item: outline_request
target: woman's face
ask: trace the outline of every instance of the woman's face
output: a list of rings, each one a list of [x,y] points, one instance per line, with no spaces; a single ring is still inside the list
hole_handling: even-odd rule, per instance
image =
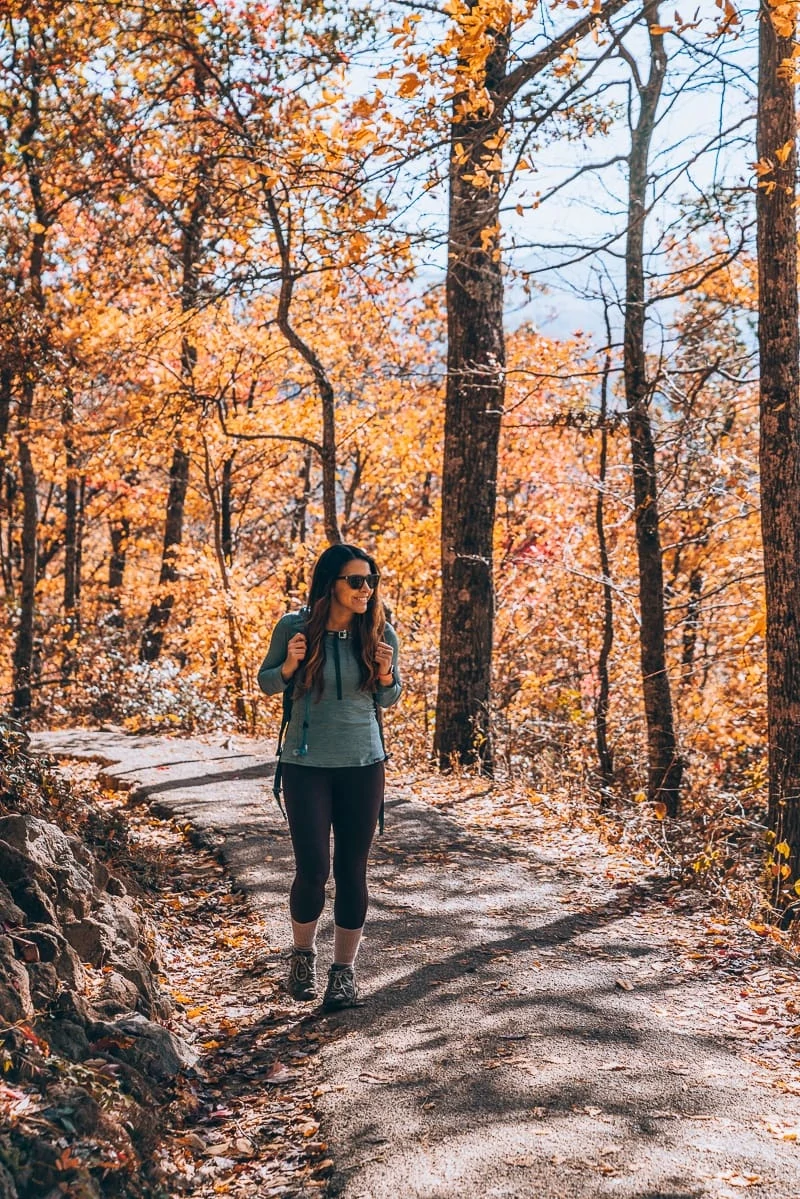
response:
[[[338,615],[364,614],[375,589],[363,584],[357,589],[353,589],[345,576],[357,576],[361,578],[366,578],[372,575],[371,567],[368,562],[360,559],[351,559],[344,564],[339,572],[339,576],[335,582],[332,591],[332,606]]]

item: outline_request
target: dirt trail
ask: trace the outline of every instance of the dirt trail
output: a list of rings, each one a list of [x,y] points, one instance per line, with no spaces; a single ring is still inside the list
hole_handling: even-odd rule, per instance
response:
[[[687,1199],[701,1195],[725,1199],[749,1192],[761,1199],[786,1199],[800,1193],[800,1085],[786,1078],[787,1044],[753,1018],[736,1019],[749,992],[735,973],[696,967],[674,947],[683,918],[659,903],[658,893],[612,887],[602,876],[574,875],[553,857],[468,834],[455,822],[389,788],[386,835],[376,843],[371,871],[371,913],[359,964],[366,1002],[359,1009],[332,1017],[348,1034],[322,1050],[321,1070],[328,1087],[319,1110],[335,1167],[329,1193],[353,1199],[437,1199],[454,1196],[554,1199]],[[77,729],[35,736],[35,746],[43,752],[104,760],[106,777],[131,787],[136,797],[189,821],[215,839],[231,876],[265,915],[276,945],[285,939],[285,896],[291,871],[289,839],[271,795],[272,766],[255,744],[238,738],[192,741]],[[324,923],[319,938],[323,969],[332,929]]]

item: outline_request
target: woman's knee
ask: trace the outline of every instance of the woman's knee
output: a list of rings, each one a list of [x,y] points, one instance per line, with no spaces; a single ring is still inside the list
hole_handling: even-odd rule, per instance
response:
[[[307,865],[298,863],[296,867],[295,884],[306,890],[316,892],[324,892],[330,873],[330,866],[323,864]]]

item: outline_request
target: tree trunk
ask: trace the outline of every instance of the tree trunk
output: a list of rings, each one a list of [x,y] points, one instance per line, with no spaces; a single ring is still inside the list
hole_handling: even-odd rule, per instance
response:
[[[794,85],[781,64],[792,57],[795,29],[776,31],[768,4],[761,5],[759,40],[759,91],[757,125],[757,156],[760,163],[770,162],[772,170],[760,178],[757,193],[757,236],[759,275],[760,433],[761,509],[766,599],[767,711],[769,758],[769,824],[778,846],[788,845],[788,853],[779,849],[770,865],[774,878],[772,899],[781,910],[798,897],[792,889],[800,874],[800,396],[795,189],[796,166]]]
[[[595,705],[595,729],[600,781],[604,788],[609,788],[614,780],[613,754],[608,743],[608,719],[610,688],[608,665],[614,637],[613,610],[613,596],[610,577],[610,566],[604,519],[604,506],[607,471],[608,439],[607,417],[608,405],[608,387],[611,364],[611,331],[606,310],[607,340],[607,349],[601,384],[600,433],[601,440],[595,518],[603,591],[603,626],[602,639],[598,662],[598,693]]]
[[[229,638],[230,656],[230,667],[233,680],[234,700],[234,709],[238,730],[254,732],[254,722],[248,714],[241,638],[235,610],[235,602],[222,537],[222,509],[217,497],[217,485],[212,468],[208,445],[204,442],[204,478],[212,512],[214,535],[214,547],[225,604]]]
[[[37,577],[38,531],[38,505],[37,482],[29,440],[29,423],[33,402],[34,386],[26,377],[23,381],[19,415],[18,460],[21,480],[22,502],[22,559],[20,589],[20,612],[13,658],[13,686],[12,715],[18,719],[28,719],[31,710],[35,615],[35,590]]]
[[[80,482],[76,472],[73,432],[74,413],[72,399],[68,394],[63,406],[62,419],[64,438],[66,485],[65,491],[64,572],[64,590],[63,594],[64,620],[62,635],[62,682],[69,683],[75,674],[77,661],[76,644],[79,633],[79,619],[78,598],[80,585],[79,578],[79,514]]]
[[[221,534],[221,546],[226,564],[231,565],[233,554],[232,518],[233,489],[232,485],[234,456],[232,455],[225,459],[223,467],[220,506]]]
[[[38,562],[38,505],[37,482],[30,441],[30,423],[33,412],[34,392],[33,363],[23,367],[18,415],[18,462],[22,495],[22,558],[20,588],[20,613],[13,657],[13,689],[12,714],[18,719],[27,720],[31,711],[35,618],[35,596]],[[43,313],[45,308],[43,281],[45,238],[49,219],[43,195],[39,161],[32,145],[40,126],[40,99],[41,69],[34,44],[29,40],[30,60],[29,97],[29,119],[20,136],[21,154],[24,164],[36,222],[30,245],[28,277],[32,302],[37,312]]]
[[[14,587],[13,552],[13,503],[15,492],[15,478],[8,452],[8,439],[13,388],[13,372],[4,366],[0,371],[0,566],[5,597],[8,601],[12,600]],[[3,514],[6,522],[4,531]]]
[[[442,589],[439,679],[434,750],[441,766],[478,763],[487,775],[494,768],[491,735],[491,673],[494,614],[493,537],[496,502],[498,446],[505,389],[505,350],[503,320],[503,284],[500,254],[500,215],[502,108],[491,100],[504,78],[508,52],[506,32],[494,32],[494,49],[486,61],[484,82],[488,95],[483,111],[462,116],[463,96],[455,96],[451,128],[449,221],[447,282],[448,360],[442,481]]]
[[[123,586],[127,552],[127,544],[130,531],[130,521],[126,516],[110,523],[111,552],[109,563],[108,583],[112,608],[107,621],[109,627],[120,628],[124,627],[124,616],[121,604],[121,591]]]
[[[659,28],[658,4],[650,4],[643,13],[650,30],[650,73],[646,84],[639,84],[639,115],[632,137],[629,165],[629,193],[626,256],[626,297],[624,343],[624,378],[632,463],[640,607],[640,654],[648,748],[648,800],[663,802],[670,816],[678,814],[683,763],[677,753],[670,685],[667,672],[664,587],[659,515],[655,448],[649,409],[651,390],[647,375],[645,347],[645,314],[644,247],[649,151],[666,69],[663,35],[652,30]]]
[[[681,672],[681,682],[687,685],[691,680],[694,673],[694,662],[697,645],[697,638],[700,620],[703,585],[703,573],[699,568],[693,567],[690,572],[688,584],[689,595],[682,637]]]
[[[302,491],[296,502],[292,517],[291,532],[291,539],[305,544],[307,532],[307,513],[311,492],[312,449],[307,448],[304,454],[300,475],[302,486]]]
[[[158,595],[151,605],[140,644],[140,661],[147,662],[157,661],[162,649],[165,630],[168,624],[175,598],[173,588],[179,577],[177,567],[177,553],[182,542],[185,499],[187,493],[190,461],[189,456],[181,447],[175,447],[170,468],[170,479]]]

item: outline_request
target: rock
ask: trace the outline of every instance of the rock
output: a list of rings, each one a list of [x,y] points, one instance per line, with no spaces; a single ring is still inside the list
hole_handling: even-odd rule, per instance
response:
[[[115,954],[113,961],[114,970],[135,986],[140,998],[137,1005],[146,1015],[164,1017],[169,1015],[172,1010],[172,1004],[161,992],[148,964],[138,951],[132,949],[122,954]]]
[[[22,910],[23,917],[38,922],[50,924],[56,923],[58,918],[53,900],[56,892],[55,882],[46,870],[32,862],[26,855],[6,842],[0,839],[0,872],[15,905]]]
[[[120,1017],[112,1022],[97,1021],[90,1030],[95,1039],[94,1048],[125,1061],[147,1078],[160,1082],[171,1082],[180,1072],[193,1068],[199,1057],[187,1044],[164,1027],[138,1014]]]
[[[93,966],[98,967],[106,964],[117,936],[113,927],[89,917],[64,924],[64,936],[82,961],[88,962]]]
[[[125,886],[121,880],[115,876],[111,875],[106,885],[106,891],[110,894],[116,897],[124,897],[128,894]]]
[[[4,845],[21,854],[51,877],[55,884],[57,908],[63,913],[80,919],[89,914],[94,883],[91,871],[76,859],[73,844],[77,839],[66,835],[55,825],[35,817],[17,814],[0,818],[0,852]]]
[[[23,933],[26,939],[35,943],[38,948],[41,961],[51,962],[60,981],[78,989],[84,988],[86,981],[86,976],[80,960],[59,929],[51,925],[29,924]],[[57,985],[52,994],[58,991]]]
[[[58,993],[50,1006],[50,1014],[90,1028],[97,1022],[98,1014],[91,1003],[82,995],[64,986]]]
[[[99,897],[98,902],[93,906],[92,917],[101,923],[105,923],[114,930],[116,940],[120,940],[133,947],[138,946],[143,936],[141,922],[129,904],[120,899],[112,900],[106,897]]]
[[[54,1017],[39,1019],[34,1026],[35,1033],[49,1044],[52,1051],[62,1057],[75,1062],[82,1062],[89,1054],[89,1040],[83,1026],[70,1020]]]
[[[96,1005],[99,1011],[106,1017],[110,1017],[129,1012],[136,1011],[140,1003],[140,992],[134,983],[118,972],[113,970],[105,976]],[[152,1014],[149,1008],[144,1014]]]
[[[63,937],[54,926],[30,923],[24,931],[24,939],[35,944],[38,950],[40,962],[54,962],[58,956],[64,941]]]
[[[36,1010],[46,1010],[60,989],[61,983],[53,964],[49,962],[39,962],[29,966],[27,970],[32,1001]]]
[[[32,1018],[34,1011],[27,969],[23,964],[15,959],[12,946],[10,953],[0,951],[0,1017],[9,1024]],[[11,944],[8,938],[2,938],[2,941]]]
[[[0,881],[0,924],[5,924],[10,926],[21,925],[25,920],[25,914],[20,907],[16,905],[10,892],[4,883]],[[3,1194],[0,1190],[0,1199]]]

